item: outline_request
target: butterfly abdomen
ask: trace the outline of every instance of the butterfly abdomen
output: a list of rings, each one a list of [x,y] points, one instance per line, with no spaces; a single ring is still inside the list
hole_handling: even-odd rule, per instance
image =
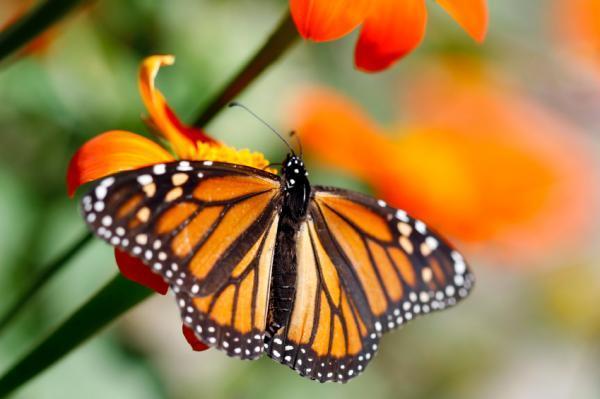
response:
[[[283,202],[279,221],[273,266],[272,276],[270,308],[270,319],[268,325],[268,333],[273,334],[283,326],[287,326],[292,310],[296,291],[297,269],[296,243],[299,229],[306,216],[311,189],[306,174],[302,161],[294,156],[289,155],[283,163],[282,176],[282,188]]]
[[[279,328],[287,324],[292,309],[295,293],[297,262],[295,247],[296,237],[298,229],[298,225],[290,218],[282,215],[278,226],[277,239],[273,264],[270,307],[270,319],[268,325],[274,334]]]

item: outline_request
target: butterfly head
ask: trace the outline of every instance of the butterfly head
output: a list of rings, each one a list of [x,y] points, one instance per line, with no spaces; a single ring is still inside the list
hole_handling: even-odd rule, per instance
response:
[[[305,168],[304,164],[301,158],[294,154],[290,153],[286,157],[282,165],[282,175],[286,182],[286,186],[290,188],[294,187],[308,181],[308,173]]]
[[[293,153],[289,153],[282,164],[282,171],[283,188],[288,198],[289,203],[297,217],[301,217],[305,214],[309,199],[311,190],[307,172],[302,159]]]

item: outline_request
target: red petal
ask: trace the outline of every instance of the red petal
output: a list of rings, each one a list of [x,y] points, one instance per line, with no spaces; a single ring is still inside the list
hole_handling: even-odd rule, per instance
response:
[[[122,251],[115,249],[115,258],[118,266],[123,276],[156,292],[162,295],[167,293],[169,286],[162,278],[162,277],[152,272],[149,267],[140,260]]]
[[[191,328],[183,324],[182,327],[183,334],[186,339],[194,351],[203,351],[209,349],[209,347],[200,340],[197,337]]]
[[[488,19],[489,21],[488,9],[486,0],[436,0],[465,30],[475,41],[482,42],[485,38],[488,27]]]
[[[358,68],[370,72],[377,72],[385,69],[418,46],[424,37],[427,18],[427,12],[424,0],[381,0],[376,2],[363,27],[355,52],[355,63]]]
[[[77,188],[82,184],[122,171],[135,169],[157,163],[174,161],[173,156],[164,149],[154,142],[136,134],[124,131],[109,131],[94,138],[85,143],[71,159],[67,173],[67,187],[68,193],[71,197]]]
[[[372,0],[291,0],[290,5],[291,13],[295,22],[299,32],[304,38],[316,41],[327,41],[337,39],[349,33],[364,21],[373,2]]]

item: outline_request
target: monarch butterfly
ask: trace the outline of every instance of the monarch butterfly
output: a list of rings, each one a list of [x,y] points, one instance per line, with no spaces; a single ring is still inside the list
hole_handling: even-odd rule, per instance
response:
[[[423,314],[451,306],[467,295],[475,281],[462,256],[422,222],[380,200],[342,189],[310,185],[302,159],[291,150],[283,162],[280,176],[247,166],[209,161],[181,161],[155,165],[112,175],[96,183],[82,200],[83,214],[90,228],[110,244],[140,259],[168,282],[175,294],[183,321],[206,344],[243,359],[256,359],[264,354],[294,369],[301,375],[315,380],[344,382],[362,372],[377,350],[381,335]]]

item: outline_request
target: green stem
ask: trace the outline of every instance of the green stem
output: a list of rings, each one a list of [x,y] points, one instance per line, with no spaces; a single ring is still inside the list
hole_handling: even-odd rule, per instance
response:
[[[73,245],[49,264],[41,268],[43,270],[37,276],[10,307],[8,311],[0,319],[0,333],[29,302],[34,296],[36,292],[42,288],[54,275],[78,253],[80,249],[84,247],[93,237],[91,233],[87,233],[82,237]]]
[[[18,388],[92,336],[119,316],[151,295],[152,291],[119,275],[106,285],[38,345],[18,362],[5,374],[0,379],[0,397],[4,397]]]
[[[238,73],[198,116],[193,125],[201,128],[207,125],[212,118],[246,88],[263,72],[274,63],[300,38],[290,13],[286,11],[286,13],[275,30],[261,48],[255,55]]]
[[[79,5],[92,0],[48,0],[41,3],[33,9],[26,15],[0,32],[0,61],[7,57],[46,30],[53,24],[58,21]]]

